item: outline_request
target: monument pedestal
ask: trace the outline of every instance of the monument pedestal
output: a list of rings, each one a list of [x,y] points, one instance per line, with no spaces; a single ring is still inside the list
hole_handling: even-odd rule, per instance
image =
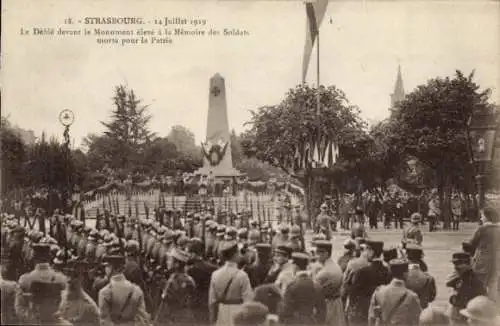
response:
[[[236,178],[242,175],[238,170],[233,167],[232,161],[231,150],[230,133],[228,121],[225,83],[224,79],[221,75],[217,73],[210,79],[209,92],[209,106],[207,120],[207,128],[206,141],[202,143],[203,155],[203,166],[195,172],[195,175],[206,175],[208,179],[216,182],[221,181],[225,184],[230,183],[234,194],[235,190]]]

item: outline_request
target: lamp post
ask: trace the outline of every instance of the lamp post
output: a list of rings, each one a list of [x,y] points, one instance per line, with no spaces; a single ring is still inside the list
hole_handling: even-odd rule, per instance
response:
[[[471,164],[474,164],[479,198],[479,212],[484,208],[485,200],[485,180],[489,164],[490,164],[494,156],[496,133],[498,126],[498,112],[494,113],[474,113],[468,122],[468,132],[469,148],[471,156]]]
[[[70,160],[71,159],[70,152],[70,140],[69,131],[70,127],[74,122],[74,115],[72,111],[67,109],[65,109],[60,112],[59,117],[59,121],[64,127],[64,134],[63,132],[64,140],[65,157],[66,171],[66,186],[63,192],[62,200],[63,202],[63,207],[64,211],[68,211],[68,201],[71,197],[71,188],[72,190],[71,182],[71,178],[69,174]]]

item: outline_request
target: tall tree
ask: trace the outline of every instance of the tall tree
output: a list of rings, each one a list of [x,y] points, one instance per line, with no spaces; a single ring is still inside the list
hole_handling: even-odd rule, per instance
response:
[[[148,125],[151,117],[147,112],[148,106],[142,105],[140,100],[136,96],[133,90],[129,90],[124,85],[120,85],[115,88],[115,94],[113,98],[115,108],[112,112],[111,122],[101,122],[106,128],[105,135],[108,136],[113,149],[110,154],[111,158],[111,164],[117,168],[121,168],[130,169],[135,162],[139,161],[145,150],[146,145],[150,142],[154,135],[149,129]]]
[[[334,86],[325,87],[320,85],[319,90],[305,85],[300,85],[290,90],[280,104],[262,107],[252,113],[251,119],[248,123],[251,127],[242,146],[247,155],[255,154],[257,158],[270,163],[281,168],[289,174],[294,174],[291,163],[295,155],[297,146],[310,142],[313,138],[318,138],[318,129],[321,134],[336,140],[340,148],[340,152],[350,157],[352,152],[356,153],[355,145],[359,136],[364,134],[364,123],[359,116],[359,109],[349,103],[344,93]],[[322,198],[321,193],[315,195],[315,176],[313,169],[307,168],[299,174],[306,191],[306,201],[308,205],[310,216],[315,214]],[[320,110],[317,112],[317,103],[318,97],[320,102]]]
[[[6,118],[2,117],[1,120],[0,131],[1,153],[0,158],[1,188],[1,192],[3,193],[21,186],[24,179],[24,168],[23,170],[27,150],[20,137],[10,128],[10,124]]]
[[[167,137],[176,147],[179,152],[186,156],[197,158],[201,158],[201,149],[196,144],[195,137],[194,133],[187,128],[181,125],[173,125]]]
[[[453,78],[433,78],[424,85],[420,85],[399,104],[398,111],[394,118],[392,144],[404,153],[415,157],[430,167],[435,173],[437,187],[440,195],[445,228],[449,228],[451,216],[450,208],[450,201],[452,189],[458,179],[464,175],[472,175],[466,170],[470,169],[467,140],[467,122],[473,113],[490,110],[488,103],[490,90],[480,91],[480,86],[473,81],[473,72],[468,76],[464,76],[463,72],[457,71]]]

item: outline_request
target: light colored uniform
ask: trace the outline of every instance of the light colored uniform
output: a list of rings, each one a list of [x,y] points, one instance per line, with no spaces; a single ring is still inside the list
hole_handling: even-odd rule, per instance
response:
[[[252,299],[253,293],[248,275],[244,271],[239,269],[236,263],[232,262],[226,262],[226,264],[212,273],[209,291],[208,305],[217,311],[217,316],[216,325],[225,326],[233,326],[233,315],[239,308],[244,301],[248,301]]]
[[[123,274],[119,274],[111,277],[110,283],[100,290],[98,302],[100,312],[101,326],[128,325],[132,326],[149,325],[150,317],[146,311],[143,291],[136,285],[127,280]]]

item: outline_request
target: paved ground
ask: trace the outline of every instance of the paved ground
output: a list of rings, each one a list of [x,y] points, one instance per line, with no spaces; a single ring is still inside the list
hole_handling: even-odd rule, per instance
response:
[[[451,290],[445,286],[445,281],[448,275],[452,272],[453,266],[451,262],[452,253],[461,250],[461,245],[462,241],[469,240],[477,226],[477,223],[462,223],[459,231],[440,231],[430,233],[424,230],[424,235],[423,246],[425,255],[424,259],[428,266],[430,274],[434,276],[436,280],[437,290],[437,296],[435,304],[441,306],[447,304],[449,296],[451,295]],[[393,229],[389,230],[380,229],[367,232],[370,238],[384,241],[386,246],[396,245],[400,243],[402,231]],[[333,253],[334,257],[339,257],[342,253],[342,247],[343,243],[347,237],[347,234],[338,234],[334,239],[334,247],[339,249]]]

